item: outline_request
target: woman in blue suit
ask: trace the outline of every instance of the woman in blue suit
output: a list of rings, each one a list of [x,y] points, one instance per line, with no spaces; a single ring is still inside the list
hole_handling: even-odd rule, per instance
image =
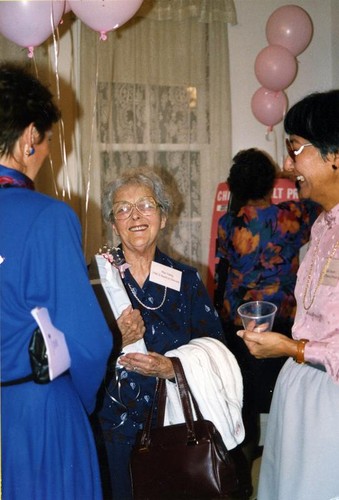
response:
[[[4,499],[17,500],[24,498],[29,500],[98,499],[102,497],[95,446],[87,415],[94,409],[97,390],[102,380],[112,345],[111,335],[89,283],[86,266],[82,253],[80,225],[74,212],[64,203],[38,193],[34,189],[34,180],[48,153],[52,126],[59,118],[59,112],[48,89],[23,68],[4,63],[0,67],[0,220],[1,358],[2,470],[2,493]],[[28,348],[33,333],[37,325],[30,311],[37,306],[47,308],[54,326],[64,333],[71,360],[70,370],[48,383],[39,385],[30,379],[31,369]]]

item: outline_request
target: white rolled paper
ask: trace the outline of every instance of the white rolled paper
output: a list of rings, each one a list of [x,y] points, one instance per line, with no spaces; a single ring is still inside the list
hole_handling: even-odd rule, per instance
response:
[[[131,303],[121,278],[119,270],[106,259],[103,255],[97,254],[95,257],[98,268],[100,280],[102,286],[104,290],[115,318],[118,319],[122,313]],[[147,354],[147,349],[144,340],[141,339],[124,347],[124,354],[133,352],[137,352]]]

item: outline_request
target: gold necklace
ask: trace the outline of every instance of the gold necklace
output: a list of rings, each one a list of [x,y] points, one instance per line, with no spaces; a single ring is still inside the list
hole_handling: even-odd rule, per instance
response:
[[[304,309],[308,311],[311,307],[314,301],[317,292],[319,287],[323,281],[324,278],[331,262],[339,245],[339,240],[335,243],[329,256],[328,257],[320,275],[313,294],[310,299],[309,305],[306,305],[306,298],[310,284],[312,274],[316,258],[318,251],[321,238],[319,238],[314,253],[308,274],[307,279],[306,285],[303,297],[303,305]]]

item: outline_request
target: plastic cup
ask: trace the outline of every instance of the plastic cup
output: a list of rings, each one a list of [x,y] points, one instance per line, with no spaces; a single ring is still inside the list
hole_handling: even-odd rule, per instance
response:
[[[253,301],[246,303],[242,304],[237,310],[240,317],[241,317],[244,328],[248,330],[259,332],[271,331],[273,327],[274,318],[277,310],[277,306],[271,302],[263,301]]]

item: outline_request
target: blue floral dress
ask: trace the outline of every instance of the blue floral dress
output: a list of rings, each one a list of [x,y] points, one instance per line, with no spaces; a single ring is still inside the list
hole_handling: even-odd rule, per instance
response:
[[[320,206],[309,200],[302,201],[287,201],[266,207],[242,206],[236,215],[227,213],[220,218],[218,228],[218,242],[217,255],[227,268],[226,276],[217,273],[216,280],[218,285],[220,280],[225,280],[222,303],[219,313],[223,323],[227,344],[236,357],[242,371],[244,383],[244,407],[243,412],[247,439],[256,434],[256,413],[268,413],[277,376],[286,358],[274,358],[258,360],[251,355],[242,340],[235,333],[243,326],[236,309],[244,302],[262,300],[273,302],[278,308],[274,323],[273,330],[290,336],[296,309],[294,291],[299,263],[299,253],[302,246],[308,242],[312,225],[320,211]]]
[[[265,300],[275,303],[278,307],[276,318],[284,320],[294,320],[296,305],[294,290],[296,282],[296,275],[299,265],[299,252],[302,246],[308,242],[312,225],[319,213],[319,208],[313,201],[289,201],[263,208],[251,206],[245,206],[240,209],[237,215],[225,214],[219,219],[218,234],[218,245],[217,256],[228,261],[228,273],[225,286],[223,306],[221,313],[223,320],[231,320],[241,326],[241,322],[236,309],[244,302],[255,300]]]

